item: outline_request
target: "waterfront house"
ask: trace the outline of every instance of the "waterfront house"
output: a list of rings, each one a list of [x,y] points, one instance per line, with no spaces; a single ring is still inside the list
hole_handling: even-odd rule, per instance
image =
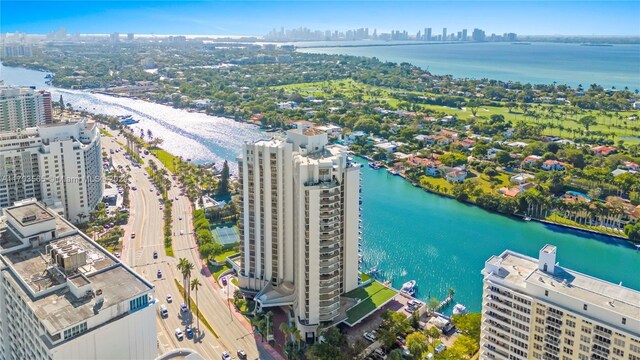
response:
[[[541,156],[535,155],[530,155],[524,158],[521,164],[522,164],[523,167],[529,167],[536,166],[539,161],[541,160]]]
[[[487,152],[487,157],[488,159],[492,159],[495,158],[496,154],[502,150],[495,148],[489,148]]]
[[[374,147],[383,150],[388,153],[391,153],[396,151],[397,147],[396,145],[390,142],[380,142],[382,143],[375,144]]]
[[[462,183],[465,179],[467,175],[467,171],[460,167],[456,167],[452,168],[444,166],[442,166],[440,171],[444,172],[444,176],[447,181],[450,182]]]
[[[608,156],[617,152],[617,148],[612,146],[596,146],[591,148],[591,150],[595,152],[596,154],[604,156]]]
[[[611,172],[611,174],[615,177],[617,177],[618,176],[626,173],[629,172],[628,170],[624,169],[616,169]]]
[[[334,139],[339,137],[342,131],[342,127],[332,124],[328,124],[326,125],[316,126],[315,128],[319,130],[327,133],[329,139]]]
[[[623,161],[624,169],[634,172],[638,172],[640,168],[638,164],[633,162],[627,161]]]
[[[513,147],[518,147],[523,148],[527,146],[529,144],[524,142],[518,141],[514,142],[507,143],[508,146]]]
[[[566,166],[566,164],[562,162],[555,160],[547,160],[542,163],[541,167],[543,170],[552,171],[561,171],[565,170]]]
[[[500,188],[497,193],[499,193],[506,197],[510,197],[513,198],[525,191],[523,188],[517,186],[515,187],[510,187],[512,188],[504,187]]]
[[[516,175],[515,175],[510,178],[511,183],[518,184],[523,184],[528,182],[534,179],[535,177],[534,175],[526,173],[521,173]]]

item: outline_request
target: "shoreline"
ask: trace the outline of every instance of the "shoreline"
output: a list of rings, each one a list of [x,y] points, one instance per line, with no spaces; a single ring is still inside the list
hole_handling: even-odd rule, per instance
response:
[[[594,230],[555,222],[544,219],[531,218],[531,220],[542,224],[557,227],[563,229],[567,229],[582,233],[602,236],[627,243],[634,247],[638,248],[639,243],[633,241],[628,238],[618,235],[605,233]],[[412,182],[404,174],[398,173],[398,175],[405,181],[415,187],[431,194],[456,201],[453,195],[435,191],[431,189],[424,188],[420,184]],[[524,216],[517,214],[506,214],[484,208],[471,201],[465,201],[459,203],[469,206],[473,206],[490,213],[525,222],[523,221]],[[353,155],[368,161],[375,161],[371,157],[351,152]],[[387,171],[388,167],[384,164],[380,170]]]

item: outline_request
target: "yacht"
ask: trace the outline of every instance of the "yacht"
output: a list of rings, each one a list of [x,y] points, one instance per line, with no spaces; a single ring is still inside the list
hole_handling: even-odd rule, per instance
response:
[[[401,291],[402,291],[410,295],[414,295],[412,294],[415,293],[416,280],[411,280],[403,284]]]
[[[464,305],[460,304],[456,304],[453,309],[452,311],[454,315],[463,314],[465,314],[467,311],[466,307]]]

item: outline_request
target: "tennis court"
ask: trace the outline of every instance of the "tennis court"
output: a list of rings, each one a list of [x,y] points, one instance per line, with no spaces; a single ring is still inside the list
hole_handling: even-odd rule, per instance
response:
[[[233,227],[219,227],[214,229],[221,245],[225,246],[235,244],[233,243],[239,242],[239,235]]]

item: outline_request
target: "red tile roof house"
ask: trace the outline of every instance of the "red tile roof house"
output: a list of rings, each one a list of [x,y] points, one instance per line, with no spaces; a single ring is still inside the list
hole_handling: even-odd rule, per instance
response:
[[[522,162],[522,166],[527,167],[529,167],[535,165],[541,158],[541,156],[535,155],[528,155]]]
[[[640,168],[639,165],[633,162],[628,161],[624,161],[623,163],[626,170],[635,171],[639,171]]]
[[[455,131],[447,129],[444,129],[440,130],[440,135],[446,136],[447,137],[456,138],[458,137],[458,133]]]
[[[612,146],[596,146],[591,148],[591,150],[598,154],[603,156],[607,156],[617,152],[617,148]]]
[[[562,162],[555,160],[545,160],[541,166],[542,169],[545,170],[560,171],[565,170],[566,166],[566,164]]]

